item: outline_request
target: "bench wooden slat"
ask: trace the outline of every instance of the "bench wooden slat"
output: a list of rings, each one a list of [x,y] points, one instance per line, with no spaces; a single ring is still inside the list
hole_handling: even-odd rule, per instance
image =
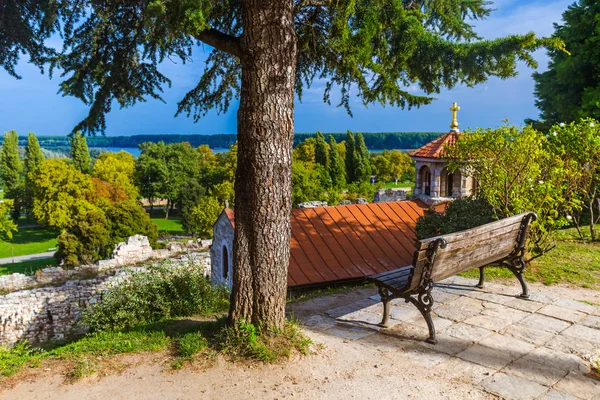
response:
[[[412,264],[407,266],[403,267],[389,271],[385,271],[374,275],[369,276],[369,279],[382,279],[386,277],[397,273],[406,269],[411,269],[413,268]]]
[[[451,243],[463,240],[477,237],[487,232],[496,230],[506,226],[519,224],[519,227],[523,219],[528,213],[524,213],[515,216],[503,219],[468,230],[458,232],[447,235],[438,236],[417,242],[417,250],[422,250],[427,249],[430,243],[438,239],[443,238],[449,243]]]
[[[406,267],[392,271],[390,271],[391,273],[385,276],[379,277],[378,280],[383,282],[386,281],[394,279],[400,277],[412,274],[414,269],[412,266],[409,268]]]

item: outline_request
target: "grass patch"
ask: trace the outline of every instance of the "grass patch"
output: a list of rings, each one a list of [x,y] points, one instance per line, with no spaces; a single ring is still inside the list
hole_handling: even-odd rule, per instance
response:
[[[600,242],[581,242],[574,228],[569,228],[555,233],[556,241],[556,247],[542,256],[533,260],[525,271],[525,277],[528,281],[539,282],[549,285],[561,283],[567,283],[577,286],[600,290]],[[514,278],[513,274],[506,268],[486,268],[486,279],[495,279]],[[472,278],[479,278],[479,270],[471,270],[460,275]]]
[[[5,275],[16,273],[20,273],[28,275],[35,273],[35,271],[48,267],[52,267],[57,266],[57,262],[55,258],[44,259],[27,261],[17,263],[5,264],[0,265],[0,276]]]
[[[311,341],[299,329],[297,321],[293,320],[287,320],[282,331],[272,329],[268,332],[262,332],[252,324],[245,321],[242,321],[237,324],[237,329],[230,327],[225,328],[219,335],[220,347],[221,351],[233,359],[246,358],[266,362],[273,362],[290,356],[293,350],[307,355]]]
[[[7,377],[14,375],[26,367],[39,367],[43,359],[55,359],[66,360],[74,364],[68,375],[70,379],[78,379],[91,374],[100,368],[100,358],[120,354],[138,352],[153,352],[165,349],[171,344],[171,339],[163,332],[152,332],[142,331],[118,332],[100,332],[86,336],[80,339],[64,345],[57,345],[49,350],[31,347],[26,343],[19,343],[10,349],[0,347],[0,375]]]
[[[0,376],[9,377],[15,375],[25,368],[36,368],[42,366],[45,360],[63,361],[68,367],[67,379],[74,381],[103,370],[115,369],[111,357],[122,354],[152,352],[168,350],[171,357],[167,361],[173,369],[179,369],[196,360],[211,360],[219,352],[233,360],[244,359],[272,362],[288,357],[294,352],[307,354],[311,341],[302,334],[296,321],[287,321],[284,330],[280,332],[272,331],[265,335],[261,334],[252,324],[245,323],[239,324],[237,330],[225,326],[225,318],[217,318],[213,317],[200,320],[190,319],[167,320],[126,331],[113,331],[97,332],[63,344],[56,344],[51,348],[43,349],[30,346],[26,343],[19,343],[12,348],[0,347]]]
[[[14,256],[28,255],[50,251],[47,249],[56,247],[57,239],[57,232],[40,227],[40,228],[21,229],[13,233],[13,238],[9,240],[4,240],[0,239],[0,258],[7,258],[13,256],[12,250],[14,247]]]
[[[173,235],[180,234],[184,234],[185,232],[180,219],[176,218],[165,219],[163,218],[151,218],[152,222],[157,226],[159,234],[168,234]]]

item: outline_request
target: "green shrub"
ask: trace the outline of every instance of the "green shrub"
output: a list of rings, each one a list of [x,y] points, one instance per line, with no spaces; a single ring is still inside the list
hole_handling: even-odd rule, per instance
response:
[[[84,314],[82,322],[93,331],[123,330],[172,318],[195,315],[208,315],[228,311],[228,292],[224,287],[213,288],[208,280],[203,274],[203,268],[193,263],[183,263],[176,265],[169,263],[149,266],[147,271],[135,272],[124,282],[104,293],[101,302],[88,309]]]
[[[477,198],[462,198],[452,201],[447,208],[445,214],[431,214],[420,217],[417,221],[416,228],[417,236],[420,240],[473,228],[494,221],[492,207],[483,199]]]

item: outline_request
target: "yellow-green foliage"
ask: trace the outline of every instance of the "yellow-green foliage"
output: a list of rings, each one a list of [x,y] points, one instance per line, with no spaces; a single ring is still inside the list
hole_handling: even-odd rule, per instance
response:
[[[118,153],[108,152],[102,153],[95,162],[92,170],[91,175],[104,181],[114,185],[121,186],[128,197],[134,199],[138,197],[138,190],[134,183],[135,159],[130,153],[123,151],[116,152]]]

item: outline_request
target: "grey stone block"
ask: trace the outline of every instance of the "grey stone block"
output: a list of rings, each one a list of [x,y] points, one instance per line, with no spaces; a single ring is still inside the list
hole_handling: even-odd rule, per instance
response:
[[[600,330],[577,324],[574,324],[563,332],[563,335],[596,343],[600,343]]]
[[[556,300],[555,304],[562,307],[577,311],[584,312],[590,314],[595,314],[598,312],[599,308],[595,306],[582,302],[570,299],[562,298]]]
[[[548,388],[537,383],[522,378],[501,373],[498,373],[483,381],[481,385],[487,391],[508,400],[531,400],[537,398],[546,392]]]
[[[520,357],[528,353],[533,350],[535,346],[533,344],[523,341],[517,339],[513,337],[506,336],[498,334],[493,334],[478,342],[480,343],[478,344],[495,349],[499,351],[503,351],[508,352],[511,356],[516,357]]]
[[[447,328],[445,332],[449,335],[469,342],[476,342],[483,339],[488,336],[492,335],[492,331],[479,327],[463,323],[457,323]]]
[[[505,334],[522,340],[536,345],[542,345],[548,341],[556,335],[554,333],[541,330],[540,329],[530,328],[526,326],[516,324],[508,327],[503,333]]]
[[[456,357],[481,365],[497,370],[499,370],[507,365],[516,358],[509,353],[497,348],[492,348],[476,344],[469,347],[465,350],[457,354]]]
[[[569,374],[555,385],[554,389],[570,394],[581,399],[591,399],[599,394],[600,394],[600,382],[596,381],[577,372],[570,372]]]
[[[454,357],[452,357],[434,368],[436,375],[440,376],[449,381],[456,381],[468,384],[472,384],[474,385],[479,383],[493,374],[495,370],[487,367]]]
[[[584,318],[586,314],[578,311],[567,308],[562,307],[552,304],[545,306],[536,312],[537,313],[573,323],[579,321]]]
[[[577,400],[579,399],[567,393],[558,391],[553,389],[552,389],[545,394],[545,395],[540,398],[540,400]]]
[[[527,379],[549,387],[553,385],[566,376],[567,372],[548,365],[537,363],[530,359],[518,359],[503,369],[503,372],[507,374]]]
[[[511,321],[500,318],[487,315],[476,315],[476,316],[468,318],[464,321],[465,323],[477,326],[493,331],[500,331],[513,323]]]
[[[600,317],[598,316],[592,315],[588,315],[581,321],[579,322],[583,325],[587,326],[591,328],[598,329],[600,330]]]
[[[554,318],[541,315],[537,314],[532,314],[519,322],[519,324],[532,328],[538,329],[550,332],[557,333],[562,331],[568,328],[571,324],[565,321],[559,320]]]

